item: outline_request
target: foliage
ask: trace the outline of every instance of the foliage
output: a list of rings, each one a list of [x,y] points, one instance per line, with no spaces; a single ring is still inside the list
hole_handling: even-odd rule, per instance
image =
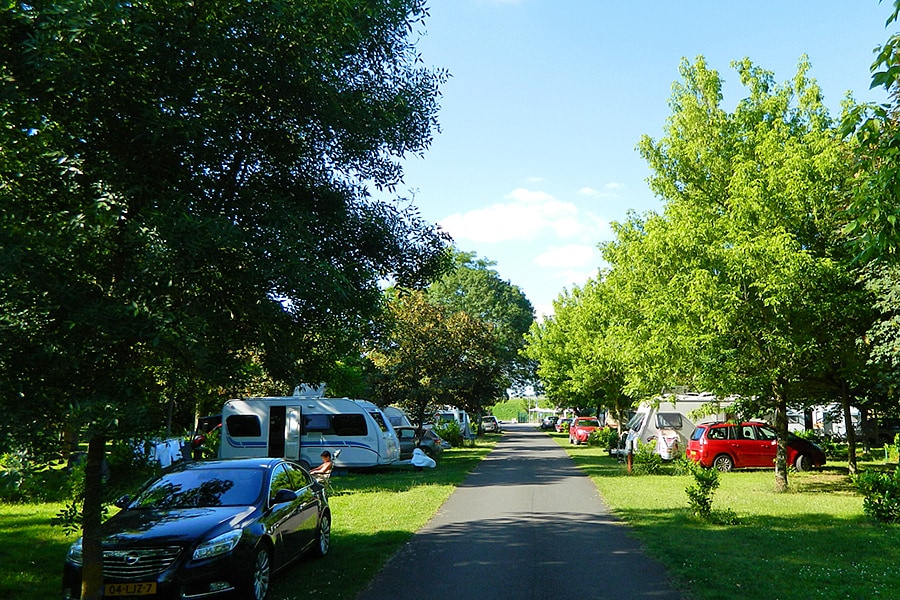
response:
[[[594,445],[604,448],[614,448],[618,446],[619,440],[619,433],[615,428],[607,427],[602,427],[591,432],[588,438],[588,444],[593,446]]]
[[[27,502],[49,502],[58,501],[66,496],[68,490],[65,471],[57,466],[37,461],[31,456],[22,450],[0,454],[0,502],[16,503]]]
[[[519,353],[524,345],[524,335],[534,321],[534,309],[520,288],[500,278],[491,261],[476,258],[475,253],[457,251],[453,253],[454,267],[427,287],[427,296],[432,303],[448,307],[452,312],[464,312],[473,318],[490,326],[495,339],[497,360],[505,381],[504,388],[510,387],[518,391],[534,381],[534,365]],[[484,406],[495,398],[480,398],[480,404]],[[468,406],[464,407],[477,413],[480,406]]]
[[[692,472],[694,483],[686,488],[685,491],[689,500],[689,506],[694,514],[704,519],[708,519],[712,512],[712,506],[713,496],[720,483],[718,469],[705,469],[696,462]]]
[[[405,410],[413,422],[422,423],[431,408],[445,404],[469,409],[474,402],[477,409],[504,395],[505,381],[492,326],[463,311],[455,311],[447,306],[429,301],[427,295],[419,291],[393,290],[382,323],[382,330],[366,343],[366,356],[374,365],[373,392],[381,405],[395,404]]]
[[[391,190],[401,181],[403,157],[426,150],[436,126],[438,88],[447,75],[423,66],[413,39],[426,13],[423,0],[370,0],[366,2],[251,3],[235,0],[209,3],[60,0],[56,2],[8,3],[0,15],[0,114],[0,312],[0,406],[6,417],[0,425],[0,444],[50,443],[67,425],[86,432],[89,442],[85,504],[85,564],[90,598],[99,595],[100,467],[106,440],[157,428],[173,401],[191,404],[190,389],[233,388],[244,384],[251,353],[268,377],[289,384],[315,380],[355,346],[382,304],[380,281],[389,278],[409,286],[422,286],[445,267],[446,234],[422,219],[408,201],[375,201],[367,187]]]
[[[853,480],[859,492],[863,497],[863,508],[866,515],[879,522],[888,523],[900,523],[900,470],[896,469],[890,472],[885,472],[872,469],[868,469],[855,475]]]
[[[451,444],[451,447],[458,448],[463,446],[465,442],[462,429],[460,425],[457,421],[443,421],[434,424],[434,431],[444,440]]]
[[[635,475],[655,475],[661,473],[663,466],[663,459],[655,450],[655,442],[649,442],[645,443],[640,440],[636,440],[637,446],[632,456],[632,473]]]
[[[527,413],[528,405],[525,399],[519,398],[513,398],[495,403],[491,409],[493,414],[501,421],[517,421],[520,413]]]

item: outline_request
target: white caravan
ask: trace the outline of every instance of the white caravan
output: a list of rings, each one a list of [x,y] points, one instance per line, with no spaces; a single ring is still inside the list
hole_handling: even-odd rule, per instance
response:
[[[404,411],[398,407],[388,406],[381,409],[393,427],[407,426],[409,427],[413,426],[410,420]]]
[[[260,397],[229,400],[224,404],[222,414],[222,430],[219,454],[221,458],[256,456],[284,457],[295,460],[308,467],[320,464],[322,451],[329,450],[335,458],[335,467],[354,468],[372,467],[391,464],[399,460],[399,442],[393,428],[381,410],[371,402],[342,398],[325,398],[321,396],[322,389],[297,388],[291,397]]]
[[[698,421],[724,420],[725,416],[722,408],[731,402],[722,402],[710,393],[668,394],[653,401],[643,401],[627,425],[627,435],[625,445],[625,452],[638,452],[638,440],[643,444],[654,444],[655,452],[667,461],[673,459],[685,451],[689,439],[695,428],[695,424],[689,415],[702,407],[707,408],[718,403],[720,409],[716,414],[703,417]]]

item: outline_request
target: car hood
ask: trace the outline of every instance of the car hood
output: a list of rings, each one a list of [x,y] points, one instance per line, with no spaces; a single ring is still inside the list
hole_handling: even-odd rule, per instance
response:
[[[211,507],[203,508],[155,510],[151,509],[138,509],[124,510],[114,516],[103,525],[102,532],[104,543],[113,545],[124,544],[152,544],[156,542],[164,542],[168,544],[185,544],[205,537],[216,529],[234,529],[242,527],[254,511],[254,507]]]

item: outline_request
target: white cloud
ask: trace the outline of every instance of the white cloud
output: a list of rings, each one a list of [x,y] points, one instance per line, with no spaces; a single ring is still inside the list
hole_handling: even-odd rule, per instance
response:
[[[508,201],[463,213],[455,213],[442,220],[440,224],[454,239],[478,242],[530,241],[549,235],[558,239],[571,240],[594,244],[608,227],[607,223],[598,217],[583,211],[575,204],[561,201],[543,191],[517,188],[503,198]]]
[[[554,268],[561,267],[567,267],[571,268],[589,265],[594,259],[595,250],[593,246],[581,244],[574,244],[561,247],[553,247],[534,258],[534,262],[537,266]]]
[[[591,187],[584,187],[578,190],[578,194],[585,196],[604,198],[618,198],[619,196],[617,192],[625,189],[625,185],[617,182],[610,182],[603,186],[604,191],[599,190]]]

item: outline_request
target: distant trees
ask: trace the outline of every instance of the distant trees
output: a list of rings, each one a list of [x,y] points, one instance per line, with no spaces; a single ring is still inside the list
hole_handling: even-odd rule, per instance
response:
[[[27,444],[37,438],[45,450],[65,421],[85,430],[90,438],[85,506],[85,598],[100,597],[99,468],[106,437],[142,431],[161,396],[213,386],[236,387],[256,368],[285,385],[322,378],[336,359],[353,349],[383,301],[378,282],[388,276],[407,286],[421,286],[444,268],[446,237],[403,204],[373,201],[366,186],[393,189],[401,177],[400,158],[427,148],[436,124],[438,89],[445,74],[422,66],[409,35],[426,14],[423,0],[277,3],[93,2],[8,3],[0,15],[0,271],[0,407],[8,417],[0,426],[0,445]]]
[[[501,279],[488,261],[475,259],[474,254],[455,251],[453,257],[454,267],[423,291],[396,289],[391,292],[384,328],[367,346],[367,356],[375,367],[374,392],[383,404],[395,403],[409,410],[418,423],[422,423],[428,409],[445,404],[453,405],[480,416],[484,408],[494,404],[514,381],[527,377],[529,363],[518,354],[524,343],[524,334],[534,319],[532,306],[520,289]]]

